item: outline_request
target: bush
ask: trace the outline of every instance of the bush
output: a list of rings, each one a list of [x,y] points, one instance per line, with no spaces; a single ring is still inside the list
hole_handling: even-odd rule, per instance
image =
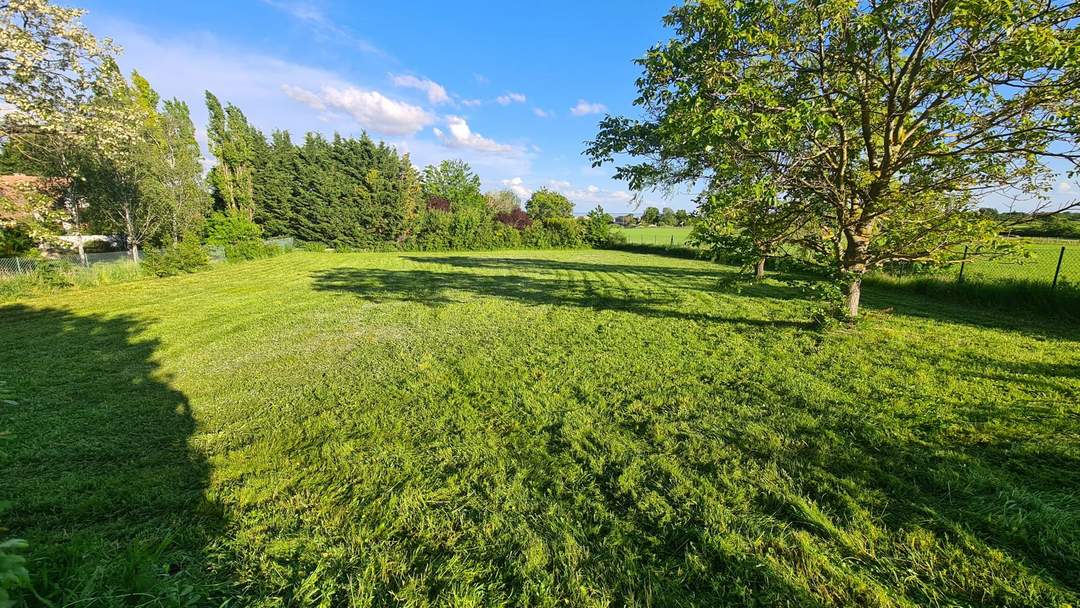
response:
[[[38,265],[34,273],[36,281],[42,286],[51,289],[56,289],[70,287],[74,285],[74,276],[76,272],[76,267],[70,262],[63,260],[55,260],[46,262]]]
[[[283,249],[279,246],[272,244],[265,243],[259,240],[248,240],[231,244],[227,244],[224,248],[225,257],[229,262],[248,260],[252,260],[273,257],[283,253]]]
[[[625,243],[627,237],[614,227],[614,219],[599,206],[580,221],[585,242],[594,247],[600,247],[615,244]]]
[[[150,252],[143,261],[143,267],[148,273],[161,277],[195,272],[208,266],[211,261],[207,252],[194,238],[185,238],[180,243],[171,245],[159,252]]]
[[[513,228],[519,230],[523,230],[531,226],[533,222],[529,215],[524,211],[520,209],[514,209],[507,212],[501,212],[496,215],[496,219],[499,223]]]
[[[299,249],[303,251],[314,252],[325,252],[328,248],[325,244],[321,243],[309,242],[300,242],[297,247]]]
[[[250,219],[238,211],[230,211],[226,214],[218,212],[213,214],[206,223],[207,244],[214,245],[233,245],[247,241],[260,241],[262,237],[262,229]]]
[[[539,248],[567,248],[582,247],[585,243],[581,226],[574,218],[560,217],[551,217],[535,223],[523,232],[523,241],[527,246]]]
[[[0,257],[20,257],[32,252],[36,251],[37,240],[34,237],[29,227],[20,223],[9,226],[0,226]]]

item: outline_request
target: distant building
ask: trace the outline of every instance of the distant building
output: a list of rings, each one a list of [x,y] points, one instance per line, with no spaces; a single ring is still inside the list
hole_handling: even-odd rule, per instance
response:
[[[638,218],[631,214],[624,214],[626,215],[615,216],[615,223],[620,226],[625,227],[629,227],[638,225]]]
[[[49,211],[62,210],[64,200],[63,196],[67,181],[60,178],[49,178],[18,174],[12,175],[0,175],[0,226],[6,226],[33,219],[42,219],[41,216]]]

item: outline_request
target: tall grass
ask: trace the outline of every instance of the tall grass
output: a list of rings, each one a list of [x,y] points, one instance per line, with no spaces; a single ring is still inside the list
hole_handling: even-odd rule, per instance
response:
[[[144,274],[139,264],[133,261],[126,261],[98,264],[87,267],[73,265],[60,267],[54,272],[47,272],[40,270],[28,274],[10,275],[0,275],[0,302],[14,300],[71,288],[89,288],[95,286],[127,282],[141,278]]]
[[[1048,281],[1015,278],[1001,278],[990,280],[969,280],[959,283],[955,277],[927,275],[922,276],[900,277],[880,273],[868,276],[865,280],[866,285],[889,292],[915,295],[930,300],[951,302],[973,307],[1012,313],[1022,311],[1049,316],[1053,318],[1080,319],[1080,285],[1061,281],[1055,288]]]

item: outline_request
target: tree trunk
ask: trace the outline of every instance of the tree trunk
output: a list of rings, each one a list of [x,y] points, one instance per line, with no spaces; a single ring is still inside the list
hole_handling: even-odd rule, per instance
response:
[[[842,261],[842,275],[848,280],[844,290],[847,318],[854,321],[858,316],[860,306],[861,284],[863,276],[868,270],[869,245],[872,228],[871,224],[863,223],[850,230],[844,232],[847,242]]]
[[[80,263],[82,266],[87,267],[88,263],[85,252],[84,245],[84,240],[81,229],[81,217],[78,200],[75,191],[73,178],[68,188],[68,205],[70,205],[72,219],[75,229],[77,250]]]
[[[848,317],[853,320],[857,318],[859,312],[861,292],[861,275],[856,275],[846,287],[845,292],[845,304]]]
[[[77,230],[77,246],[79,259],[82,266],[87,267],[88,263],[85,252],[83,235],[81,234],[81,230]]]
[[[754,277],[756,281],[760,281],[764,279],[765,275],[766,256],[761,256],[756,263]]]
[[[140,257],[138,244],[133,241],[130,245],[131,250],[132,258],[135,263],[140,263]]]

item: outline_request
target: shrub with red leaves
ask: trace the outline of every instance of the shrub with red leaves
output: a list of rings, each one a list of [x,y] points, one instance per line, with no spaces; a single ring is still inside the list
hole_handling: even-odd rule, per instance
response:
[[[437,210],[446,212],[450,211],[451,204],[449,200],[443,197],[433,196],[427,200],[427,210]]]
[[[515,209],[509,212],[504,212],[496,214],[496,220],[506,225],[519,230],[523,230],[532,225],[533,221],[526,212],[520,209]]]

